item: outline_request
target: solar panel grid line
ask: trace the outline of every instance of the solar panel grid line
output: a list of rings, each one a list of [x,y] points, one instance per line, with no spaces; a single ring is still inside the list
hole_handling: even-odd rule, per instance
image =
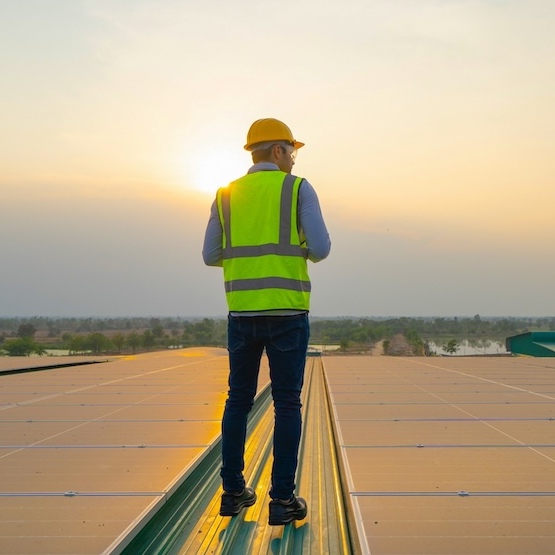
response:
[[[26,492],[0,492],[0,497],[77,497],[135,497],[154,496],[159,497],[167,495],[167,491],[130,491],[82,491],[84,490],[76,491],[68,490],[70,491],[38,491],[34,492],[30,491]]]

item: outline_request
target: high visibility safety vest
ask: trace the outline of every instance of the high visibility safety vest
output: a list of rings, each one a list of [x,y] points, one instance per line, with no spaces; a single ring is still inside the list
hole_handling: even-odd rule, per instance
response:
[[[223,264],[225,288],[228,307],[231,312],[260,311],[279,309],[309,310],[311,284],[307,269],[307,253],[298,223],[298,194],[302,178],[275,170],[255,172],[242,177],[217,192],[217,205],[223,232]]]

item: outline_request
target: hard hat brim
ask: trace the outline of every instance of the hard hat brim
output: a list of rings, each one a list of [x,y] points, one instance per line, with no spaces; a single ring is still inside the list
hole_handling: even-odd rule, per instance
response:
[[[294,148],[298,150],[299,149],[304,146],[306,144],[298,141],[293,141],[293,144]],[[251,151],[252,147],[255,146],[256,142],[255,144],[245,144],[243,148],[248,151]],[[281,140],[276,140],[276,143],[280,141]]]

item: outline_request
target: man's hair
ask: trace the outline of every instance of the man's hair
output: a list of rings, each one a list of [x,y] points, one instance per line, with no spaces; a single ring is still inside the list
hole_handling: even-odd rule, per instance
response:
[[[270,160],[271,154],[271,153],[273,145],[272,145],[265,149],[253,151],[251,154],[252,156],[253,163],[257,163]]]

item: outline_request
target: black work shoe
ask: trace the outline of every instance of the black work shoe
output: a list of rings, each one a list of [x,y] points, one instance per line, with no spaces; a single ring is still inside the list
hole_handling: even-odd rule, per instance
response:
[[[295,520],[301,520],[305,518],[307,514],[307,507],[305,499],[293,496],[289,501],[285,501],[277,499],[270,500],[269,509],[269,525],[283,525],[291,522]]]
[[[223,492],[221,499],[220,516],[234,516],[240,513],[241,510],[245,507],[252,506],[256,501],[256,494],[252,488],[246,487],[242,493],[236,494]]]

